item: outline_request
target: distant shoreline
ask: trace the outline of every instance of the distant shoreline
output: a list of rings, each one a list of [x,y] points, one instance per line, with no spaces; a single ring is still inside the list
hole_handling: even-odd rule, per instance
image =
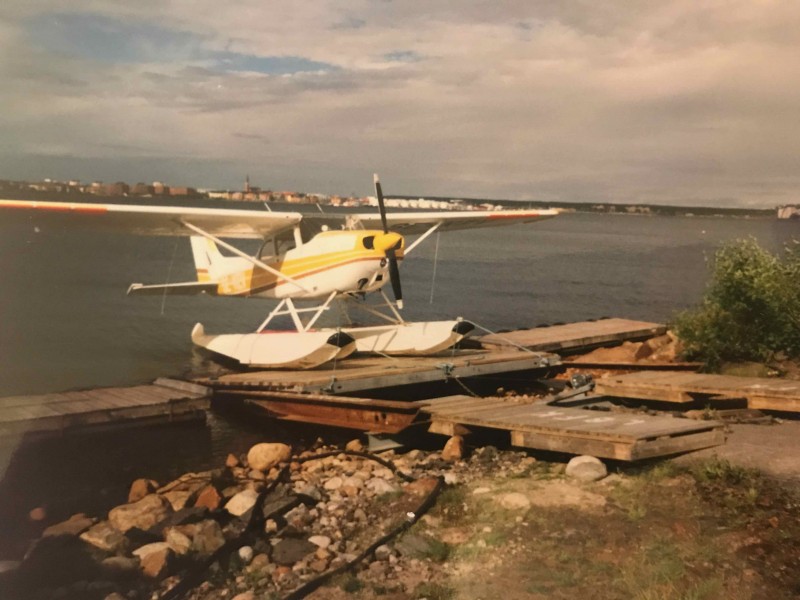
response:
[[[715,217],[762,218],[777,218],[775,209],[726,208],[716,207],[697,207],[645,204],[624,204],[589,202],[574,203],[568,202],[555,202],[472,199],[441,197],[428,197],[434,201],[458,201],[467,204],[479,205],[487,202],[503,204],[507,209],[514,208],[556,208],[568,212],[580,213],[654,216]],[[267,204],[274,206],[289,206],[302,211],[304,207],[312,207],[316,210],[317,202],[292,203],[275,201],[266,203],[258,201],[212,199],[201,193],[178,196],[101,195],[77,192],[53,192],[22,189],[0,189],[0,197],[11,200],[34,200],[64,202],[181,205],[219,207],[255,210],[262,208]],[[416,196],[392,195],[391,199],[406,200],[415,200]],[[341,208],[330,204],[320,203],[324,208],[333,210]],[[370,207],[356,207],[362,210]]]

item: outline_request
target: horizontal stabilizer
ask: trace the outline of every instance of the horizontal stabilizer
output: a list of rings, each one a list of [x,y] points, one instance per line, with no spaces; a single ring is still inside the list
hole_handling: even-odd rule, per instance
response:
[[[218,284],[213,282],[207,282],[203,283],[197,282],[186,282],[184,283],[154,285],[146,285],[138,283],[131,284],[127,292],[128,295],[195,295],[205,293],[212,295],[217,295]]]

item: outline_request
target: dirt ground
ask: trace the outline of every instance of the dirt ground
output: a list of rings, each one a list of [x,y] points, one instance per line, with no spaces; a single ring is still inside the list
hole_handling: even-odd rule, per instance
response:
[[[735,425],[727,446],[643,467],[612,469],[612,474],[598,482],[582,483],[564,476],[562,464],[537,461],[521,472],[493,473],[448,487],[431,512],[406,535],[434,541],[433,549],[423,550],[412,568],[391,573],[373,571],[370,565],[315,592],[313,599],[331,598],[460,600],[580,598],[660,600],[765,599],[771,600],[800,597],[800,505],[795,484],[800,480],[800,423],[792,422],[775,425]]]

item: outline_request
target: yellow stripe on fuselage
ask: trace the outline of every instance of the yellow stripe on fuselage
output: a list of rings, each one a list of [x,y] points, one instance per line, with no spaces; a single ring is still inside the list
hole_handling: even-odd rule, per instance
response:
[[[386,255],[383,251],[358,247],[364,237],[382,232],[363,231],[354,241],[355,248],[350,250],[331,252],[293,259],[268,263],[271,267],[292,278],[298,280],[335,268],[362,261],[379,261]],[[250,295],[271,289],[284,282],[272,273],[256,268],[249,268],[243,271],[221,277],[218,286],[218,293],[222,295]],[[403,248],[396,250],[397,259],[403,259]],[[340,233],[352,236],[353,232],[342,232]],[[331,232],[327,235],[336,235],[340,232]]]

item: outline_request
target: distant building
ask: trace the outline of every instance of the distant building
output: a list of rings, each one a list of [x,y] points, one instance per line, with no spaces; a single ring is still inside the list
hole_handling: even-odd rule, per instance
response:
[[[195,188],[178,186],[173,186],[169,188],[168,194],[171,196],[182,196],[197,195],[197,191]]]
[[[153,182],[153,195],[157,195],[159,196],[164,195],[168,195],[170,192],[170,187],[164,184],[164,183],[156,181],[157,182]]]
[[[130,191],[131,195],[142,196],[152,196],[154,193],[154,186],[140,182],[132,187]]]
[[[783,205],[777,207],[777,219],[800,219],[800,205]]]

